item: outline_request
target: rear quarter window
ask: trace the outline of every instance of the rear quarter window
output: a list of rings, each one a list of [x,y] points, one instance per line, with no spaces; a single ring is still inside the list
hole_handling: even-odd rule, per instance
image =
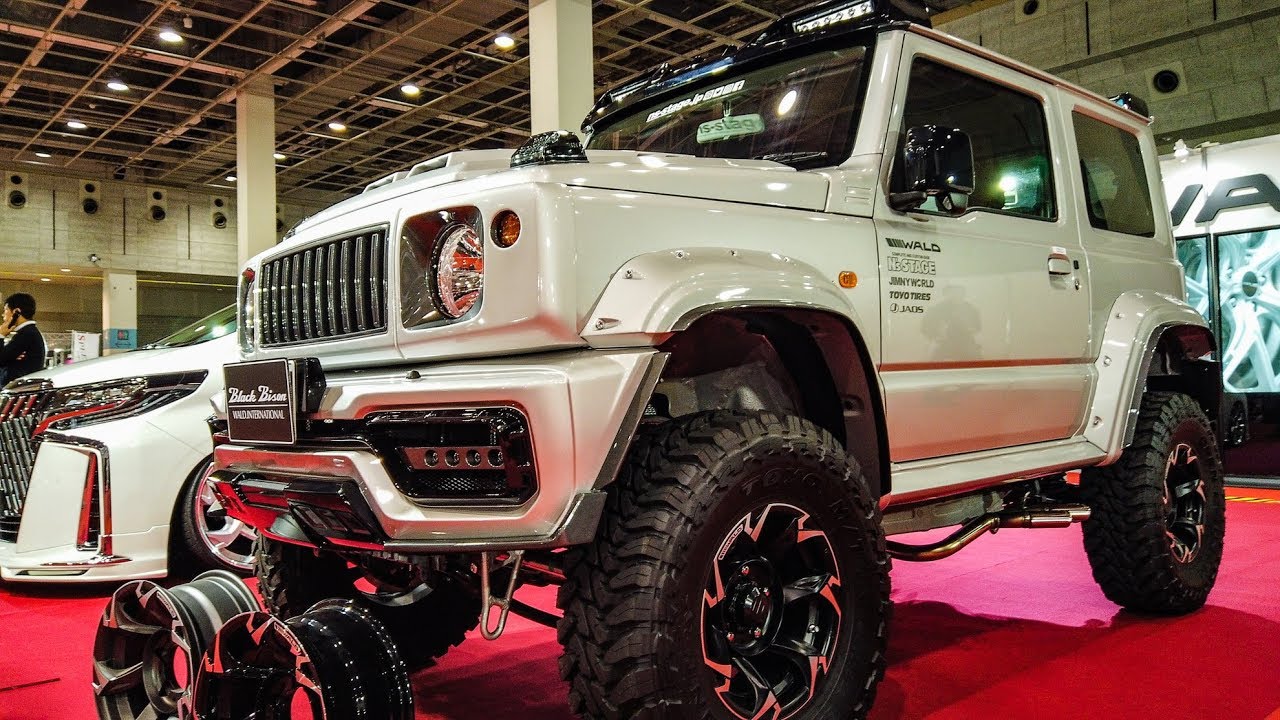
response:
[[[1078,113],[1073,113],[1073,122],[1080,161],[1086,207],[1091,225],[1095,228],[1144,237],[1154,237],[1155,228],[1150,189],[1138,137],[1129,131]]]

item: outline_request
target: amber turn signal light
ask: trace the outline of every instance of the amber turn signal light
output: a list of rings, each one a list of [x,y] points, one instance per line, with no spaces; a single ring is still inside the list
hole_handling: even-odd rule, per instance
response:
[[[847,289],[851,289],[856,287],[858,283],[858,279],[856,273],[849,271],[843,271],[839,273],[838,279],[840,286]]]
[[[496,215],[492,223],[492,236],[496,245],[502,248],[508,248],[515,244],[521,234],[521,222],[517,214],[510,210],[503,210]]]

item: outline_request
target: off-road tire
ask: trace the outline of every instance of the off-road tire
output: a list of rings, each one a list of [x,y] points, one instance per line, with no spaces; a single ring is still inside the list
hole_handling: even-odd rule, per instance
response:
[[[891,612],[888,557],[878,511],[858,467],[831,435],[803,419],[760,413],[718,411],[676,419],[638,436],[617,482],[609,488],[609,499],[595,541],[565,553],[566,577],[556,602],[564,612],[557,635],[565,650],[560,662],[561,677],[570,685],[570,709],[587,720],[737,720],[713,689],[722,678],[710,671],[704,649],[705,588],[714,581],[713,566],[726,560],[725,552],[739,541],[738,523],[756,521],[761,528],[769,512],[781,504],[806,514],[793,524],[799,530],[818,529],[828,542],[816,553],[838,571],[840,595],[839,629],[828,635],[829,671],[818,677],[818,691],[777,718],[803,720],[864,718],[884,673],[888,625]]]
[[[466,633],[479,624],[480,598],[461,582],[450,576],[440,576],[431,593],[413,604],[401,606],[388,606],[371,601],[353,585],[361,574],[338,555],[260,537],[255,545],[257,586],[267,609],[284,620],[301,614],[317,602],[330,598],[353,599],[373,612],[390,632],[402,657],[411,670],[426,667],[464,640]]]
[[[1143,399],[1133,443],[1113,465],[1085,470],[1081,482],[1082,496],[1093,512],[1083,527],[1085,546],[1095,579],[1109,599],[1127,609],[1155,614],[1174,615],[1191,612],[1203,606],[1214,584],[1222,556],[1225,527],[1225,495],[1220,455],[1208,420],[1199,405],[1187,395],[1173,392],[1149,392]],[[1167,486],[1171,458],[1184,445],[1194,456],[1203,491],[1202,517],[1203,531],[1196,553],[1188,559],[1177,559],[1171,540]]]

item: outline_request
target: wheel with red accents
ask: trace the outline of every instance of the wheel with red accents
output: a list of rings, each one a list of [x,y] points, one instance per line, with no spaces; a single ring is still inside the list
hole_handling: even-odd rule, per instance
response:
[[[878,511],[855,462],[831,435],[803,419],[762,413],[715,412],[675,420],[636,440],[626,469],[614,486],[595,542],[569,551],[559,604],[565,613],[558,632],[565,649],[560,671],[570,686],[570,706],[583,717],[809,720],[865,717],[884,671],[889,613],[889,565]]]
[[[263,612],[247,613],[234,618],[220,630],[202,661],[194,683],[192,706],[196,717],[206,720],[300,720],[413,720],[413,697],[407,671],[385,626],[368,610],[348,600],[325,600],[287,621]]]
[[[238,614],[261,609],[257,599],[241,579],[228,571],[216,570],[201,574],[194,581],[168,589],[146,580],[128,582],[118,588],[106,606],[95,637],[93,684],[98,715],[104,720],[132,720],[189,717],[190,690],[199,661],[219,627]]]
[[[1154,390],[1143,397],[1133,441],[1115,464],[1083,471],[1080,493],[1093,512],[1082,528],[1085,546],[1095,579],[1108,599],[1131,610],[1162,615],[1180,615],[1202,608],[1214,586],[1223,555],[1226,515],[1224,476],[1216,438],[1205,412],[1192,397],[1181,393]]]

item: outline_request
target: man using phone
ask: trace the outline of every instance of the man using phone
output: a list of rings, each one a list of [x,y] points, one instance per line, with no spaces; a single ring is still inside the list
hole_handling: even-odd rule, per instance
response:
[[[44,368],[46,350],[44,340],[33,319],[36,312],[35,299],[28,293],[13,293],[4,300],[3,319],[0,323],[0,337],[4,337],[4,346],[0,350],[0,375],[5,383]]]

